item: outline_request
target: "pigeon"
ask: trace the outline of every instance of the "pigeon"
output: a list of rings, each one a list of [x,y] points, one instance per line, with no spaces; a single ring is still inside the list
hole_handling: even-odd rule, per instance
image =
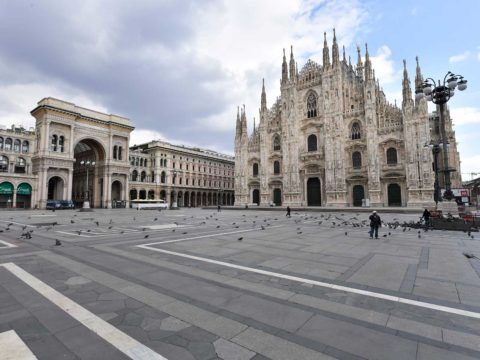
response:
[[[265,228],[262,224],[261,229],[261,230],[265,230]]]
[[[80,235],[81,235],[81,230],[77,231],[77,234]]]
[[[236,240],[241,241],[243,240],[243,237],[241,237]]]
[[[300,232],[297,232],[297,234],[302,234],[302,231],[298,231]]]
[[[345,236],[348,236],[348,232],[345,232]]]
[[[70,221],[72,225],[73,224],[76,222],[73,220]]]
[[[188,234],[188,232],[184,232],[181,234]]]
[[[388,232],[389,237],[391,234],[391,232]]]
[[[216,229],[220,228],[220,225],[219,225],[215,227],[218,228]]]
[[[109,226],[108,229],[112,229],[113,226]]]
[[[112,224],[113,220],[114,219],[110,219],[109,224]]]
[[[382,236],[386,238],[387,236],[387,234],[385,234]]]
[[[175,229],[172,229],[172,232],[175,232]]]
[[[63,244],[59,241],[61,240],[55,239],[55,246],[60,246]]]
[[[145,239],[149,237],[149,234],[146,234],[144,237]]]
[[[158,219],[159,218],[154,218],[154,221],[157,221]]]
[[[95,221],[95,223],[98,227],[99,226],[99,222],[97,221]]]
[[[124,233],[123,229],[120,233],[120,234],[124,234]]]

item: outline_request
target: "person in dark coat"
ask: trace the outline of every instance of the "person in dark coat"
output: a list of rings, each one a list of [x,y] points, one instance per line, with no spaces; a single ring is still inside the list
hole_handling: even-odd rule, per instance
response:
[[[291,210],[289,206],[288,205],[286,211],[287,211],[286,215],[287,217],[291,217]]]
[[[428,227],[430,226],[430,222],[431,214],[427,208],[426,207],[423,213],[422,217],[425,221],[425,226]]]
[[[369,218],[370,220],[370,230],[369,235],[370,233],[370,238],[373,238],[373,235],[375,235],[375,239],[378,239],[378,229],[381,225],[381,219],[379,215],[378,215],[376,211],[373,211]]]

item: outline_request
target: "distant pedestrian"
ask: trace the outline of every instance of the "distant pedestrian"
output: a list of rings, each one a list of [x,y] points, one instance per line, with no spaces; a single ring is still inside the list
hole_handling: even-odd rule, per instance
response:
[[[221,211],[221,207],[219,204],[217,207],[217,212],[220,212]]]
[[[430,212],[426,207],[423,213],[422,217],[425,221],[425,226],[428,227],[430,226],[430,222],[431,214]]]
[[[375,239],[378,239],[378,229],[381,225],[381,219],[379,215],[378,215],[376,211],[373,211],[369,218],[370,222],[370,230],[369,235],[370,233],[370,238],[373,238],[373,235],[375,235]]]
[[[287,206],[286,211],[287,211],[286,216],[290,218],[291,216],[291,210],[289,206]]]

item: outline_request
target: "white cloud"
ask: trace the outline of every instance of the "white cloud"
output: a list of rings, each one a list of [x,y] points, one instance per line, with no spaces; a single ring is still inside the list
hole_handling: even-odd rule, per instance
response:
[[[452,63],[456,63],[464,61],[470,57],[470,51],[466,51],[460,54],[449,57],[449,62]]]
[[[480,155],[473,155],[475,156],[466,157],[462,157],[461,160],[461,164],[462,176],[464,181],[470,179],[470,177],[471,176],[465,175],[473,172],[474,173],[480,174]]]
[[[397,83],[400,78],[400,72],[395,69],[395,64],[391,57],[392,53],[390,49],[387,45],[382,45],[377,51],[375,56],[370,56],[372,65],[375,70],[375,75],[380,81],[383,84]]]
[[[460,107],[456,108],[450,108],[451,118],[453,119],[453,123],[457,126],[459,126],[467,124],[480,123],[480,108],[470,107]]]

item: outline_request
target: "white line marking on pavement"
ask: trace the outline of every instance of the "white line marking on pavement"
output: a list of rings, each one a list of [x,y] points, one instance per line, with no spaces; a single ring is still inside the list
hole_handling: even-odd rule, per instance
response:
[[[62,231],[55,231],[55,232],[68,235],[83,237],[86,237],[89,238],[93,236],[89,236],[81,234],[68,232]]]
[[[0,338],[1,360],[37,360],[37,358],[17,334],[14,330],[11,330],[0,333]]]
[[[132,359],[137,360],[167,360],[167,359],[131,337],[89,311],[54,289],[13,263],[3,263],[2,266],[57,306],[61,309],[123,353]]]
[[[380,293],[343,286],[304,278],[263,270],[225,262],[171,251],[152,247],[150,246],[156,244],[146,244],[142,245],[137,245],[136,247],[159,252],[176,256],[219,265],[246,271],[289,280],[337,290],[381,299],[415,306],[468,317],[473,318],[480,319],[480,313],[444,306],[434,304]]]
[[[10,221],[0,220],[2,222],[10,224],[10,223],[13,224],[23,226],[31,227],[35,227],[36,226],[21,223]]]
[[[255,231],[259,231],[261,229],[257,228],[253,228],[251,229],[247,229],[229,232],[221,233],[215,233],[186,238],[179,239],[169,240],[158,242],[151,243],[142,245],[143,246],[147,246],[163,244],[179,242],[198,239],[202,238],[218,236],[240,233]],[[279,227],[277,226],[271,226],[269,228]]]
[[[18,246],[7,242],[2,240],[0,240],[0,243],[5,245],[5,247],[9,248],[13,248],[18,247]],[[1,246],[0,249],[2,248]]]

